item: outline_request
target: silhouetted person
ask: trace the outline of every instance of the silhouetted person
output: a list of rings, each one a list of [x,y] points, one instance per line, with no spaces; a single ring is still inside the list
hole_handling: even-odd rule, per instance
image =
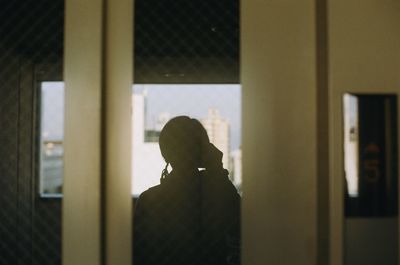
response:
[[[134,223],[134,265],[217,265],[240,264],[240,197],[228,177],[228,171],[222,168],[222,152],[210,143],[206,131],[199,121],[185,116],[179,116],[170,120],[161,131],[159,139],[160,150],[167,164],[161,179],[161,184],[151,188],[140,195],[136,205]],[[172,171],[168,174],[166,170],[169,163],[172,167]],[[206,168],[200,172],[198,168]]]

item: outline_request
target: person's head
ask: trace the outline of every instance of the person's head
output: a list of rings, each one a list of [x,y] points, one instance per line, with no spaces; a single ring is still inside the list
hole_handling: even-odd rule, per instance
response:
[[[202,151],[201,149],[204,144],[210,142],[206,131],[198,120],[185,116],[179,116],[168,121],[161,131],[159,138],[159,144],[162,156],[164,157],[165,161],[169,163],[174,167],[186,167],[195,168],[202,167],[201,163]]]

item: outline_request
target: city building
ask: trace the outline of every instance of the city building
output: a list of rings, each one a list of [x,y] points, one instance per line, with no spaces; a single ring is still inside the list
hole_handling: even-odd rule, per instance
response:
[[[63,153],[64,155],[63,140],[54,140],[42,139],[41,147],[40,170],[40,174],[39,191],[42,196],[61,196],[63,181]]]
[[[160,112],[156,120],[155,128],[147,128],[146,123],[147,116],[146,109],[146,98],[147,94],[145,90],[143,93],[136,93],[132,94],[133,114],[132,131],[133,135],[132,154],[132,194],[136,196],[151,187],[159,184],[160,179],[160,175],[165,166],[165,162],[160,152],[158,141],[160,131],[172,116],[167,112]],[[240,188],[241,182],[241,149],[230,152],[230,127],[228,121],[221,116],[218,109],[214,108],[209,108],[207,117],[200,120],[207,132],[212,143],[223,152],[223,166],[230,171],[230,177],[235,186]]]
[[[239,149],[233,150],[230,154],[230,176],[231,180],[238,190],[241,191],[242,175],[242,152],[240,148]]]
[[[218,109],[214,108],[210,108],[208,111],[208,117],[201,119],[201,122],[205,128],[208,134],[211,143],[213,143],[217,148],[223,152],[223,166],[228,169],[230,168],[229,164],[230,150],[230,129],[229,122],[221,116]]]
[[[132,119],[132,165],[132,192],[134,196],[137,196],[144,191],[151,187],[159,184],[161,173],[165,166],[165,162],[160,152],[158,142],[159,130],[150,130],[146,129],[146,93],[140,94],[132,94],[132,100],[133,112]]]

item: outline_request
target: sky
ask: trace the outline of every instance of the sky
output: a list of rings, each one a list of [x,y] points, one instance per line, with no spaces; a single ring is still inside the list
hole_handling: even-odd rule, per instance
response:
[[[208,109],[213,108],[219,109],[220,115],[229,121],[231,132],[231,151],[240,147],[241,139],[241,86],[237,84],[232,85],[198,84],[183,85],[179,84],[159,85],[148,85],[134,85],[134,93],[147,93],[146,109],[147,115],[146,124],[146,128],[150,129],[154,129],[159,113],[168,112],[172,117],[180,115],[184,115],[199,119],[207,117]]]
[[[42,82],[41,89],[41,130],[42,138],[48,140],[62,140],[64,135],[64,82]]]
[[[150,129],[154,128],[156,120],[160,112],[168,112],[171,116],[184,115],[199,119],[207,117],[208,108],[215,108],[219,109],[221,116],[225,118],[229,121],[231,128],[231,148],[234,150],[240,147],[241,137],[241,89],[240,85],[203,85],[133,85],[133,93],[141,93],[146,89],[147,97],[147,116],[146,127]],[[43,82],[41,89],[42,97],[41,112],[42,122],[41,126],[42,130],[42,137],[46,139],[59,140],[63,140],[64,120],[64,82]]]
[[[207,117],[209,108],[216,108],[219,110],[221,117],[225,118],[230,124],[231,144],[231,150],[235,150],[239,148],[241,144],[241,89],[240,85],[133,85],[132,93],[146,93],[146,110],[147,114],[146,129],[154,129],[158,117],[160,113],[168,112],[171,118],[178,115],[185,115],[199,119]],[[43,82],[41,88],[41,134],[42,140],[63,140],[64,136],[64,82]]]

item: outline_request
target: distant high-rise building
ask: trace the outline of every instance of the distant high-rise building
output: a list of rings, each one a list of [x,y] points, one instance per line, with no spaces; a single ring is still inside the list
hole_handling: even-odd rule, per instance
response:
[[[230,152],[230,129],[229,122],[225,119],[221,117],[218,109],[214,108],[210,108],[208,111],[208,116],[200,121],[205,128],[208,134],[211,143],[213,143],[217,148],[223,152],[223,164],[224,168],[228,169],[230,168],[229,164]]]
[[[241,190],[242,176],[242,154],[241,149],[237,149],[231,152],[231,166],[230,171],[231,179],[234,184],[238,189],[239,190]]]
[[[166,164],[161,154],[158,143],[159,134],[161,130],[171,117],[169,113],[163,111],[159,114],[155,124],[152,129],[146,128],[146,90],[142,93],[132,95],[133,106],[132,138],[133,140],[132,165],[132,176],[133,174],[132,190],[133,194],[137,195],[149,188],[160,183],[160,175]],[[208,133],[210,141],[219,149],[223,152],[223,157],[222,161],[225,168],[231,171],[230,177],[236,186],[239,187],[241,180],[241,155],[240,151],[230,153],[230,126],[228,121],[220,116],[218,109],[213,108],[208,110],[208,116],[200,120]]]

